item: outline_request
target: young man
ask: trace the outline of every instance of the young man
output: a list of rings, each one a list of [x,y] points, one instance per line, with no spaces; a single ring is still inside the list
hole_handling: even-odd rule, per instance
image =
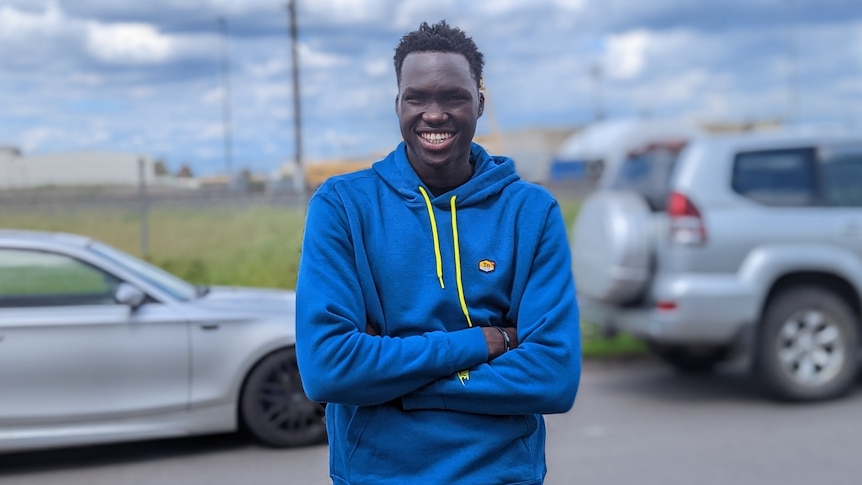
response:
[[[542,414],[566,412],[573,404],[580,379],[580,342],[579,321],[565,227],[558,204],[546,190],[520,180],[510,159],[491,156],[471,141],[485,104],[480,87],[484,59],[471,39],[444,21],[430,27],[427,23],[403,37],[394,54],[398,89],[395,106],[404,140],[393,152],[367,170],[330,178],[310,200],[297,286],[297,356],[305,390],[311,399],[325,403],[330,449],[330,473],[335,484],[541,484],[545,475],[545,429]]]

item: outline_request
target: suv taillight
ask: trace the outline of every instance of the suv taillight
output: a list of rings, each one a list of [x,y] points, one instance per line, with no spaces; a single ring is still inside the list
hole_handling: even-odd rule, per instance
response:
[[[669,225],[671,242],[684,245],[698,245],[705,244],[707,240],[706,228],[699,210],[684,194],[677,192],[672,192],[668,200],[667,211],[669,218]]]

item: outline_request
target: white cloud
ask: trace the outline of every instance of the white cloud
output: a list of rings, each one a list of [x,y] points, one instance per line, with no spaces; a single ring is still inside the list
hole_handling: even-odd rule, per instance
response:
[[[301,2],[298,8],[301,9],[299,14],[306,13],[310,15],[325,19],[333,24],[360,24],[368,22],[379,22],[388,19],[393,8],[392,2],[385,0],[315,0],[310,2]]]
[[[90,22],[87,27],[87,36],[86,45],[89,52],[96,58],[104,62],[119,64],[154,64],[166,62],[174,54],[175,48],[173,40],[168,36],[161,34],[151,25],[134,23],[103,24],[96,22]]]
[[[583,10],[586,6],[588,0],[552,0],[552,3],[557,6],[569,10]]]
[[[292,98],[292,85],[286,80],[279,82],[275,82],[259,83],[251,89],[251,93],[254,98],[256,105],[264,107],[271,105],[273,103],[285,103],[287,99]]]
[[[652,39],[652,34],[644,30],[637,30],[618,35],[611,35],[607,40],[607,51],[605,64],[608,75],[612,78],[619,79],[631,79],[641,74],[646,63],[647,50]]]
[[[42,13],[29,13],[6,6],[0,7],[0,39],[11,39],[56,33],[63,29],[65,19],[63,14],[56,2],[50,2]]]
[[[311,48],[309,45],[300,43],[298,47],[299,61],[303,68],[324,69],[333,68],[344,64],[348,62],[347,58],[343,56],[328,53]]]
[[[425,0],[405,0],[395,4],[395,15],[390,17],[390,22],[400,30],[412,30],[418,27],[422,21],[426,21],[430,23],[434,23],[447,17],[447,13],[451,14],[453,10],[457,10],[458,4],[453,0],[438,0],[433,2]],[[458,25],[458,22],[453,22],[450,17],[448,20],[451,25]]]
[[[281,57],[270,59],[264,62],[254,64],[249,67],[249,73],[253,76],[259,78],[267,78],[287,72],[290,67],[288,61]]]
[[[47,142],[55,140],[61,140],[67,138],[67,134],[65,131],[50,127],[39,127],[24,132],[21,136],[21,143],[22,147],[25,152],[30,152],[38,150]]]
[[[84,72],[77,72],[70,75],[68,79],[70,83],[78,84],[89,87],[96,87],[104,84],[105,82],[104,76],[99,75],[94,73]]]
[[[364,64],[365,73],[372,78],[380,78],[388,75],[392,72],[394,72],[394,68],[391,61],[388,59],[375,59]]]
[[[488,15],[504,15],[513,11],[526,4],[523,0],[496,0],[489,2],[481,2],[476,5],[480,10],[480,11]]]
[[[222,139],[225,132],[225,126],[221,123],[212,123],[203,127],[200,131],[198,135],[199,139],[204,140],[209,140]]]
[[[157,92],[156,90],[150,87],[142,86],[144,87],[135,87],[130,90],[130,95],[137,99],[152,98]]]
[[[224,90],[222,87],[214,87],[216,88],[209,89],[203,92],[200,98],[202,104],[210,106],[215,105],[223,104]]]

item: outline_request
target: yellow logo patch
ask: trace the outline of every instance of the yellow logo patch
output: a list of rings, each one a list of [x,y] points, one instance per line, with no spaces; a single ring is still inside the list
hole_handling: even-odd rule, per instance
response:
[[[483,272],[488,273],[493,272],[496,267],[496,263],[493,261],[485,259],[478,262],[478,269]]]
[[[470,380],[470,375],[469,370],[464,370],[457,373],[457,376],[460,381],[462,385],[466,385],[466,381]]]

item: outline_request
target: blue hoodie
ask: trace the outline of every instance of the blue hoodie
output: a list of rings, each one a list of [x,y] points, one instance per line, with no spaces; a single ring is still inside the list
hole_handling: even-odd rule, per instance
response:
[[[541,484],[546,471],[544,414],[567,412],[573,405],[580,377],[580,341],[579,320],[565,226],[558,204],[544,188],[520,180],[510,159],[491,156],[474,143],[470,159],[476,165],[471,180],[435,198],[410,166],[404,144],[369,169],[328,179],[313,196],[309,205],[297,286],[297,358],[306,393],[313,400],[325,403],[330,449],[330,470],[334,484]],[[480,326],[517,326],[519,346],[489,362],[487,345]]]

